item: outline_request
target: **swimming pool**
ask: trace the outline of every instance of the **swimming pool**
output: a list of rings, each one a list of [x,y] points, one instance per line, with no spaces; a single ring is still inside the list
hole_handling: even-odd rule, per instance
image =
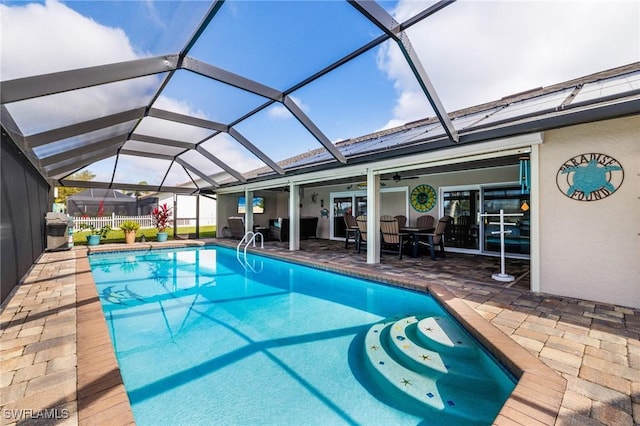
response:
[[[239,262],[233,250],[217,247],[101,254],[90,255],[92,270],[137,424],[366,424],[490,424],[515,386],[514,380],[493,362],[429,295],[400,289],[250,254],[247,263]]]

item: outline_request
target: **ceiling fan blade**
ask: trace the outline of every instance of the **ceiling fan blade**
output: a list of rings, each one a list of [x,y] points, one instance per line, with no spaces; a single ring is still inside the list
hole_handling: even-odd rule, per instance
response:
[[[398,173],[395,173],[393,176],[380,179],[384,181],[392,180],[396,182],[399,182],[403,180],[412,179],[418,179],[421,177],[419,176],[402,176]]]

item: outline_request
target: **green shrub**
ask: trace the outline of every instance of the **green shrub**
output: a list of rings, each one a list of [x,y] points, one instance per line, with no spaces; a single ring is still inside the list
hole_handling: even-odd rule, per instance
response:
[[[122,231],[127,232],[137,231],[140,227],[139,223],[135,221],[128,220],[128,221],[123,222],[119,227]]]

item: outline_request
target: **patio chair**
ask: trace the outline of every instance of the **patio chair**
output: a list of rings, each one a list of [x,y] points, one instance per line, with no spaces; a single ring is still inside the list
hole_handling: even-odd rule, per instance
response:
[[[228,226],[229,230],[230,238],[242,239],[245,235],[245,231],[244,218],[240,217],[228,217],[227,222],[228,220]]]
[[[407,217],[403,215],[396,215],[395,218],[397,219],[399,227],[405,227],[407,223]]]
[[[444,242],[444,235],[450,222],[451,217],[446,215],[440,218],[435,229],[432,233],[418,233],[416,234],[419,238],[418,244],[421,244],[429,247],[431,260],[435,260],[436,256],[435,251],[435,247],[437,244],[440,248],[440,254],[443,258],[445,257]],[[422,239],[424,238],[428,239],[425,241]]]
[[[383,215],[380,219],[380,229],[382,238],[381,245],[381,252],[388,252],[397,253],[399,259],[402,259],[403,250],[406,245],[410,243],[410,234],[406,233],[400,233],[398,220],[394,216]]]
[[[358,227],[358,230],[356,238],[356,247],[358,254],[360,254],[362,246],[367,244],[367,216],[359,216],[355,219]]]
[[[417,228],[424,229],[431,229],[435,228],[435,219],[433,216],[429,215],[423,215],[417,218]]]
[[[459,216],[456,221],[455,226],[452,233],[456,241],[459,245],[457,246],[467,247],[472,246],[472,226],[475,225],[474,221],[472,217],[468,215]]]
[[[343,216],[345,224],[345,232],[346,236],[345,243],[345,249],[348,248],[348,242],[351,237],[357,246],[357,236],[358,232],[356,219],[352,214],[346,214]]]

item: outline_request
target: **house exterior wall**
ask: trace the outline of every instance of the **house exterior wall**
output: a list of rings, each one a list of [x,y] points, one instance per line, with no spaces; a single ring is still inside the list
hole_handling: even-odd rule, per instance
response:
[[[640,308],[640,116],[629,117],[569,127],[546,132],[539,154],[540,230],[540,291],[553,294]],[[588,202],[570,199],[561,192],[556,182],[557,172],[564,162],[573,157],[584,153],[601,153],[616,159],[624,168],[624,179],[619,189],[609,196],[600,200]]]
[[[203,226],[214,225],[216,222],[216,201],[206,197],[199,197],[199,213],[200,225]],[[180,218],[196,218],[197,214],[197,203],[196,196],[178,195],[177,198],[177,213]],[[172,202],[172,198],[167,200],[163,200],[160,202],[167,202],[170,206]]]
[[[201,196],[199,203],[200,226],[216,225],[216,201],[206,197]],[[177,213],[180,218],[196,218],[196,196],[177,195]],[[158,193],[156,195],[158,200],[156,205],[160,206],[166,203],[170,207],[174,207],[174,194],[170,193]],[[191,224],[196,224],[193,220]],[[175,220],[175,215],[173,217]]]

